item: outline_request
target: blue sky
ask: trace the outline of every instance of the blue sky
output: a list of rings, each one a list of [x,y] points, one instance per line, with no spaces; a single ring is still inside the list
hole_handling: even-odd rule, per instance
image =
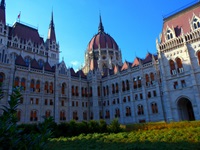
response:
[[[11,25],[15,22],[20,11],[21,11],[21,22],[24,22],[38,28],[40,35],[46,39],[52,11],[54,12],[54,20],[57,40],[60,45],[60,60],[64,59],[65,63],[69,67],[79,68],[84,62],[84,54],[90,39],[98,32],[99,16],[99,12],[101,14],[105,32],[112,36],[118,44],[122,52],[123,61],[126,60],[132,62],[136,56],[144,58],[147,52],[156,53],[155,41],[161,32],[162,30],[163,16],[168,14],[190,3],[196,1],[192,0],[142,0],[138,1],[134,0],[6,0],[6,15],[7,23]]]

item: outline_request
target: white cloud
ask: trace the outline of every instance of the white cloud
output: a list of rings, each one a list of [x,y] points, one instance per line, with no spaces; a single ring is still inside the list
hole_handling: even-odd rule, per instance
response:
[[[80,66],[80,63],[77,61],[72,61],[69,63],[73,66],[71,67],[75,67]]]

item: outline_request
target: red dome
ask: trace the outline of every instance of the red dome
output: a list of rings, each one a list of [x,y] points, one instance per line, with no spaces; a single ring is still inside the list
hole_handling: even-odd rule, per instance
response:
[[[91,39],[88,45],[88,46],[87,50],[89,51],[100,48],[106,48],[118,50],[118,46],[114,39],[108,34],[104,32],[104,28],[102,23],[101,16],[100,17],[100,21],[98,29],[98,33]]]
[[[90,51],[94,49],[103,48],[115,49],[118,50],[118,46],[114,39],[108,34],[107,34],[104,32],[100,32],[96,34],[90,41],[88,45],[88,48],[86,48]]]

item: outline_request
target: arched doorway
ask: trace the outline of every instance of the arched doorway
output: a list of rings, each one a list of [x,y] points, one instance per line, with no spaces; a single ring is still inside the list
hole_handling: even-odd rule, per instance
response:
[[[193,109],[192,104],[190,100],[186,98],[180,98],[177,103],[178,107],[179,119],[181,121],[186,120],[190,121],[195,120]]]

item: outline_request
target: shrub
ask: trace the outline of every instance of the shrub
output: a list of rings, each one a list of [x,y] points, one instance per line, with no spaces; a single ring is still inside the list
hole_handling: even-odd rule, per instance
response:
[[[113,119],[111,123],[108,127],[109,132],[113,133],[117,133],[122,131],[122,127],[121,129],[119,122],[118,123],[118,119],[114,119],[114,121]]]

